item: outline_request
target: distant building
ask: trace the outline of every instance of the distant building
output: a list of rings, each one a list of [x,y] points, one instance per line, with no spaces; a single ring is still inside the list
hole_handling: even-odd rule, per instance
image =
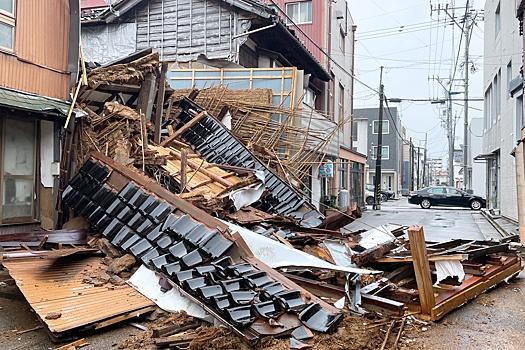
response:
[[[486,198],[487,189],[486,180],[486,175],[487,171],[485,162],[474,160],[474,157],[483,152],[483,124],[484,122],[482,118],[474,118],[470,120],[468,138],[469,149],[468,147],[469,154],[468,157],[469,162],[468,167],[469,174],[468,175],[473,193]]]
[[[396,107],[391,107],[390,112],[385,108],[383,115],[384,116],[382,132],[383,136],[382,141],[382,174],[381,183],[383,189],[393,191],[397,195],[401,193],[401,179],[402,147],[403,141],[400,134],[401,126],[400,116]],[[377,141],[379,122],[379,108],[366,108],[362,109],[354,109],[354,119],[359,121],[356,127],[357,131],[357,142],[360,147],[364,146],[362,139],[366,139],[366,146],[368,158],[367,164],[369,168],[367,180],[367,184],[373,184],[375,178],[376,156],[378,151],[377,146]],[[366,138],[365,134],[364,121],[366,119]]]
[[[488,208],[501,212],[501,215],[517,220],[517,215],[516,176],[515,160],[511,153],[516,145],[523,122],[523,101],[522,80],[520,72],[522,65],[521,52],[523,48],[523,44],[516,18],[516,3],[512,1],[492,0],[487,0],[485,4],[485,18],[484,43],[485,47],[484,68],[484,95],[483,152],[476,156],[474,160],[486,162],[487,176],[487,192]]]

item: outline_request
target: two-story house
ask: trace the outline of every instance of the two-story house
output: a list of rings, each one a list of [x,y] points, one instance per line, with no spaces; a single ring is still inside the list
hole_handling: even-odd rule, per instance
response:
[[[355,56],[355,34],[356,28],[346,1],[276,0],[263,0],[269,5],[275,7],[277,12],[295,32],[300,39],[330,74],[331,78],[329,82],[316,91],[305,90],[306,95],[314,97],[316,109],[333,118],[340,126],[337,137],[339,149],[337,160],[337,166],[338,170],[328,186],[328,194],[336,195],[342,190],[348,190],[350,195],[350,202],[360,204],[364,203],[363,195],[366,157],[362,154],[354,151],[352,145],[352,122]]]
[[[0,231],[12,232],[18,228],[23,230],[28,228],[24,224],[53,228],[58,181],[60,154],[60,133],[70,106],[69,99],[70,86],[75,82],[78,70],[79,34],[79,1],[67,0],[44,1],[36,0],[2,0],[0,4],[0,216]]]
[[[402,148],[404,143],[398,130],[402,130],[400,116],[396,107],[391,107],[389,112],[385,107],[383,115],[384,116],[382,130],[382,170],[381,183],[382,189],[392,191],[398,195],[401,191],[401,173],[403,158]],[[354,109],[354,116],[357,122],[354,128],[357,140],[362,140],[357,144],[362,147],[366,146],[366,153],[368,156],[368,167],[367,184],[374,184],[375,178],[376,155],[378,150],[379,112],[379,108]],[[357,150],[364,153],[362,148]]]

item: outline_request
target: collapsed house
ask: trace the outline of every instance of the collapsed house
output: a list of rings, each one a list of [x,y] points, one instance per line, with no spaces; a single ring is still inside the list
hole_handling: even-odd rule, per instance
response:
[[[250,116],[228,89],[176,91],[165,84],[157,54],[147,50],[85,73],[85,82],[79,85],[75,112],[65,131],[60,187],[57,209],[62,230],[21,233],[3,238],[0,244],[8,250],[2,253],[2,263],[54,339],[65,340],[152,312],[157,305],[170,311],[184,311],[199,319],[216,320],[250,345],[254,345],[269,337],[285,337],[293,348],[311,345],[313,333],[334,332],[348,312],[374,312],[399,320],[412,315],[434,321],[482,292],[521,271],[521,260],[509,242],[454,241],[443,243],[426,242],[421,228],[409,228],[396,226],[382,227],[364,232],[342,234],[339,229],[360,216],[359,207],[326,216],[310,201],[292,175],[293,165],[249,142],[247,129],[233,127]],[[155,340],[159,348],[187,342],[187,337],[170,336]],[[86,219],[81,230],[69,227],[80,217]],[[109,307],[103,306],[109,299],[118,301]],[[93,305],[100,305],[96,312],[91,312]],[[267,110],[269,121],[274,110]]]

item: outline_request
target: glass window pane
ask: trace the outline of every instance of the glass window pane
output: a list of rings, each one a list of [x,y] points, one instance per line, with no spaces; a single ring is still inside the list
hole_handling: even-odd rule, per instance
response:
[[[0,47],[6,48],[13,49],[13,40],[14,28],[11,26],[0,22]]]
[[[34,173],[35,152],[35,127],[34,123],[21,121],[13,119],[10,119],[5,122],[4,133],[4,162],[3,166],[4,172],[4,176],[32,176]]]
[[[14,14],[14,1],[12,0],[0,0],[0,10],[2,10],[12,14]]]
[[[33,195],[34,192],[33,187],[34,181],[31,179],[4,178],[4,183],[3,208],[2,210],[3,219],[28,218],[33,218],[33,207],[32,205],[34,200]]]
[[[311,1],[307,1],[302,3],[301,13],[301,22],[311,22],[312,20],[312,14]]]
[[[35,136],[35,123],[11,119],[4,120],[2,143],[3,149],[3,162],[2,167],[3,171],[2,196],[2,218],[5,222],[18,222],[27,221],[27,218],[32,219],[35,196],[34,184],[35,168],[35,149],[36,145]]]

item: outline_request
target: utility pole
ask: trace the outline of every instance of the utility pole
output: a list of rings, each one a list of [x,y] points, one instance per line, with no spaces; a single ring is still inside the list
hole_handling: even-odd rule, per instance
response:
[[[449,142],[448,168],[449,172],[449,186],[454,187],[454,155],[455,129],[453,124],[452,105],[452,101],[450,91],[447,91],[448,102],[447,115],[448,142]]]
[[[413,147],[412,138],[410,138],[410,180],[410,191],[414,191],[414,160]]]
[[[428,176],[427,169],[427,139],[428,133],[425,133],[425,140],[424,157],[423,176],[423,183],[424,187],[428,187],[429,185],[427,177]]]
[[[378,139],[376,153],[375,185],[374,198],[374,210],[381,210],[381,193],[382,163],[382,148],[383,114],[384,94],[383,75],[383,71],[384,67],[382,65],[380,68],[380,74],[379,97],[380,98],[379,105],[379,116],[378,135]]]
[[[465,30],[463,31],[465,43],[465,55],[464,78],[465,82],[464,105],[464,117],[463,160],[463,189],[466,191],[471,188],[471,182],[468,176],[469,148],[468,141],[468,133],[469,125],[468,121],[469,115],[469,66],[469,57],[470,35],[472,22],[471,22],[469,17],[470,13],[470,4],[469,0],[466,0]]]
[[[417,148],[417,189],[418,191],[421,187],[420,176],[420,162],[421,164],[420,157],[421,151],[419,145]]]

